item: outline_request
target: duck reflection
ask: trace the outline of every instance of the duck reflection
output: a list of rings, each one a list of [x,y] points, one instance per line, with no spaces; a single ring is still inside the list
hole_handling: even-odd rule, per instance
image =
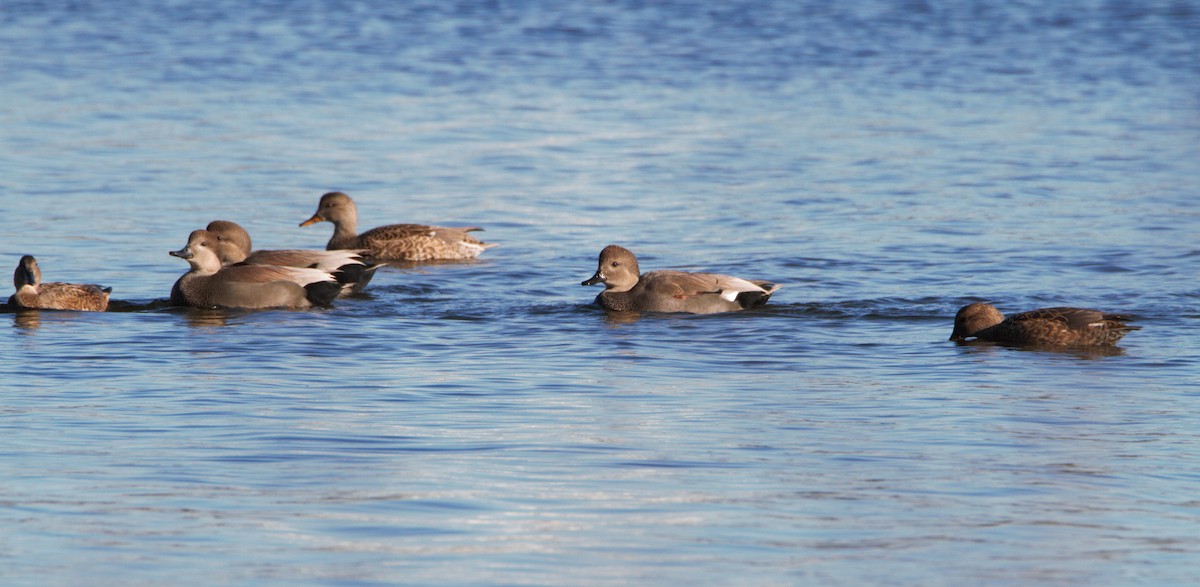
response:
[[[637,311],[605,311],[605,320],[606,324],[616,326],[614,325],[630,324],[639,321],[641,317],[641,312]]]
[[[186,319],[189,326],[193,327],[202,328],[223,327],[228,325],[229,314],[228,311],[220,309],[208,309],[188,308],[185,313]]]
[[[1113,346],[1086,346],[1068,347],[1053,345],[1038,345],[1003,343],[973,340],[969,341],[958,342],[957,346],[964,351],[971,354],[986,354],[1009,351],[1047,353],[1064,356],[1069,356],[1081,359],[1092,359],[1126,355],[1124,348]]]
[[[41,325],[41,313],[37,310],[21,310],[13,312],[14,326],[19,329],[30,331],[38,329]]]

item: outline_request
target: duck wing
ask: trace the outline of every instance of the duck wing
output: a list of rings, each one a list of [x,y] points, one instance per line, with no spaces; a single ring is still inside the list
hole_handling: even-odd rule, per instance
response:
[[[256,251],[246,258],[243,263],[255,265],[267,265],[291,267],[314,268],[332,272],[337,270],[346,265],[363,265],[362,250],[322,250],[288,249],[286,250],[262,250]]]
[[[268,283],[278,281],[289,281],[303,286],[313,283],[325,281],[336,281],[330,273],[321,269],[265,265],[241,264],[223,268],[217,274],[222,281],[248,283]]]
[[[643,274],[641,278],[646,290],[662,295],[667,295],[681,299],[702,295],[718,295],[728,301],[735,301],[740,293],[750,292],[769,294],[781,287],[767,282],[754,283],[748,280],[721,274],[709,273],[697,273],[669,270],[660,270]]]
[[[1054,307],[1033,310],[1010,316],[1008,320],[1015,324],[1042,321],[1052,322],[1072,330],[1086,330],[1094,328],[1102,328],[1125,327],[1119,322],[1127,317],[1114,314],[1107,314],[1098,310],[1068,307]]]
[[[108,307],[109,295],[113,288],[92,284],[80,284],[56,282],[42,283],[38,289],[37,303],[39,307],[47,309],[102,311]]]

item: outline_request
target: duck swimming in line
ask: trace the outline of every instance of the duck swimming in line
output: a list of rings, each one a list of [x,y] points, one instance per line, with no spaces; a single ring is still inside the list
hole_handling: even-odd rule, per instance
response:
[[[217,255],[224,266],[242,263],[256,265],[268,265],[319,269],[332,273],[342,287],[340,297],[362,292],[370,281],[378,268],[385,265],[380,263],[368,263],[362,259],[362,250],[315,250],[301,249],[253,250],[251,238],[246,230],[234,221],[216,220],[209,223],[205,229],[217,236]]]
[[[950,341],[965,342],[969,337],[978,340],[1012,344],[1050,346],[1114,346],[1124,335],[1140,327],[1126,325],[1127,316],[1102,312],[1097,310],[1068,307],[1044,308],[1021,313],[1005,318],[994,306],[984,303],[973,303],[963,307],[957,312]]]
[[[317,210],[310,218],[299,225],[303,227],[324,221],[334,223],[334,232],[327,245],[328,250],[347,249],[362,250],[367,257],[381,261],[418,261],[471,259],[497,244],[483,242],[467,233],[483,229],[478,227],[451,228],[416,224],[395,224],[377,227],[360,234],[356,233],[358,218],[356,205],[349,196],[341,192],[328,192],[321,197]]]
[[[34,256],[24,255],[20,260],[14,274],[15,293],[9,298],[8,304],[22,308],[87,311],[105,311],[109,304],[109,299],[112,288],[91,284],[79,284],[56,282],[43,283],[40,268]]]
[[[662,270],[640,273],[636,257],[631,251],[617,245],[609,245],[600,252],[597,272],[581,285],[605,284],[605,290],[596,297],[596,303],[607,310],[620,312],[629,311],[680,312],[701,314],[736,311],[765,305],[772,294],[783,286],[760,280],[748,280],[721,274]]]
[[[216,252],[217,236],[206,230],[197,230],[190,233],[187,245],[182,249],[168,254],[187,260],[191,269],[177,280],[171,291],[171,302],[176,305],[204,308],[240,308],[253,309],[276,308],[309,308],[315,306],[328,306],[341,291],[341,286],[329,272],[318,269],[246,264],[223,266]]]

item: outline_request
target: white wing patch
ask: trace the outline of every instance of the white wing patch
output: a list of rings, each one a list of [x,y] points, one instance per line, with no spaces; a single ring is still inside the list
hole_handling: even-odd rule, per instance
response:
[[[753,282],[740,278],[724,275],[719,275],[719,284],[721,288],[718,292],[721,298],[727,301],[732,302],[736,301],[738,295],[744,292],[758,292],[770,294],[781,287],[776,285],[769,290]]]
[[[336,281],[330,273],[319,269],[303,268],[286,268],[291,276],[293,281],[301,285],[306,285],[317,282],[330,281]]]

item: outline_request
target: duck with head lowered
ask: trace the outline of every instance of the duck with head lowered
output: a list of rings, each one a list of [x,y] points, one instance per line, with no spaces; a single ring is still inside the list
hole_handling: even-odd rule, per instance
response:
[[[965,342],[969,339],[1019,345],[1070,347],[1103,346],[1113,346],[1128,333],[1140,327],[1125,324],[1127,316],[1083,308],[1065,307],[1044,308],[1020,313],[1005,318],[993,305],[985,303],[972,303],[961,308],[956,314],[950,341]]]

